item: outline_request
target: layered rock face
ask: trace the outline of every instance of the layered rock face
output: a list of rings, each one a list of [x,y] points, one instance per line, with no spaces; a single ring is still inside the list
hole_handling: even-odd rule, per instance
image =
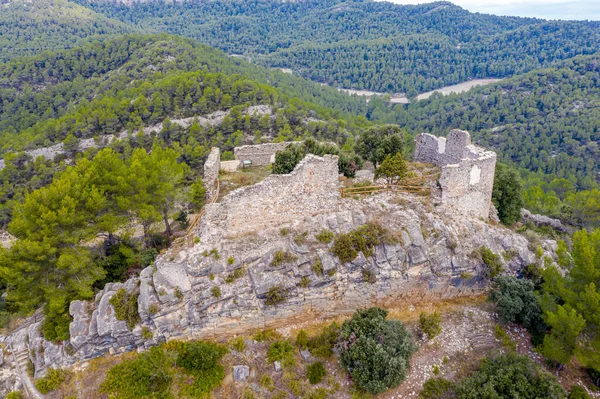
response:
[[[157,258],[154,266],[144,269],[139,277],[122,284],[108,284],[92,302],[74,301],[69,309],[73,318],[70,344],[56,345],[40,339],[37,327],[32,326],[25,335],[10,337],[16,345],[26,345],[39,373],[48,367],[65,366],[110,352],[123,352],[147,347],[172,338],[208,338],[223,339],[252,330],[350,313],[359,308],[372,305],[401,306],[419,302],[480,294],[486,290],[485,266],[476,252],[483,245],[498,254],[510,250],[511,257],[501,258],[507,272],[512,273],[537,260],[526,238],[500,226],[481,220],[447,212],[440,199],[407,194],[379,194],[360,199],[341,199],[337,189],[337,158],[309,156],[289,175],[271,176],[261,183],[234,191],[218,203],[210,205],[196,232],[195,246],[183,249],[173,248]],[[326,229],[338,234],[351,231],[367,223],[377,223],[387,229],[396,239],[396,244],[377,244],[371,257],[361,253],[350,262],[343,263],[331,251],[332,244],[321,243],[314,236]],[[117,320],[110,299],[120,288],[139,295],[138,306],[141,322],[131,332],[124,321]],[[284,297],[284,301],[275,305],[268,305],[269,292],[274,289]],[[544,242],[547,256],[553,257],[554,241]]]

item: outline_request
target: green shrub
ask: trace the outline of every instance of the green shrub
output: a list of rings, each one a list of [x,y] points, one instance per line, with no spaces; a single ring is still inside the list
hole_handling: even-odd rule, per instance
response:
[[[289,228],[281,228],[280,230],[280,234],[283,236],[287,236],[289,234],[290,230]]]
[[[318,241],[325,244],[330,244],[328,243],[332,242],[335,237],[335,235],[332,231],[325,229],[323,229],[320,233],[316,234],[315,237]]]
[[[142,337],[144,340],[148,340],[153,338],[153,334],[149,327],[143,325],[141,333]]]
[[[304,232],[300,234],[299,234],[294,237],[294,242],[298,245],[302,245],[306,243],[308,232]]]
[[[417,349],[413,342],[410,334],[402,322],[395,320],[386,320],[387,311],[379,308],[372,308],[357,311],[350,320],[345,321],[340,330],[340,352],[341,364],[348,372],[358,387],[372,394],[377,394],[398,386],[406,377],[408,373],[410,358]]]
[[[525,279],[517,279],[511,276],[500,276],[493,282],[489,297],[489,300],[495,303],[497,312],[501,323],[518,323],[524,326],[531,333],[533,338],[542,337],[546,332],[548,328],[544,320],[539,300],[535,293],[535,287],[532,281]]]
[[[326,370],[322,362],[316,362],[309,365],[307,369],[307,378],[311,384],[317,384],[322,381],[326,374]]]
[[[228,257],[227,262],[229,265],[233,265],[235,261],[234,257],[233,256],[229,256],[231,257]]]
[[[469,280],[473,278],[473,275],[471,273],[463,271],[463,272],[460,273],[459,277],[463,280]]]
[[[364,281],[370,283],[370,284],[374,284],[376,281],[376,276],[374,272],[369,269],[365,268],[362,271]]]
[[[23,395],[21,391],[12,391],[7,394],[6,399],[23,399]]]
[[[333,353],[333,349],[337,342],[339,335],[340,327],[338,323],[334,322],[329,325],[324,327],[319,335],[313,338],[309,339],[308,346],[312,354],[318,357],[325,358],[330,358]]]
[[[288,251],[278,250],[274,252],[273,259],[271,262],[271,266],[274,267],[281,266],[279,265],[295,262],[298,258],[297,256],[290,252]]]
[[[422,392],[421,392],[419,397],[425,399],[450,399],[453,385],[451,382],[443,378],[431,378],[424,383]]]
[[[566,399],[567,395],[554,376],[542,370],[529,358],[511,353],[490,358],[484,359],[476,371],[469,377],[455,384],[454,389],[457,399],[476,399],[481,398],[482,387],[485,387],[485,398],[509,398],[532,399],[544,398],[561,399]]]
[[[140,265],[141,267],[145,267],[149,266],[153,264],[155,259],[158,254],[158,251],[154,248],[150,248],[142,252],[142,253],[140,257]]]
[[[72,321],[67,308],[64,313],[57,313],[53,312],[50,314],[46,313],[45,318],[43,322],[43,335],[47,340],[56,342],[61,341],[68,340],[70,336],[69,327],[71,321]]]
[[[379,167],[374,170],[374,181],[383,178],[389,186],[390,185],[399,184],[406,177],[408,170],[408,166],[402,154],[399,152],[393,155],[390,154],[386,156]]]
[[[584,388],[578,385],[576,385],[572,387],[568,397],[568,399],[591,399],[591,397],[589,396]]]
[[[272,342],[268,349],[267,356],[269,362],[272,363],[276,361],[279,361],[288,366],[292,366],[296,364],[294,345],[288,340],[281,341],[276,341]]]
[[[111,368],[108,372],[105,381],[101,384],[100,392],[106,394],[110,397],[129,398],[140,398],[144,397],[167,398],[171,386],[173,375],[172,365],[174,359],[159,347],[152,347],[149,351],[141,353],[134,359],[125,361]]]
[[[183,300],[184,296],[183,292],[182,292],[180,287],[176,286],[174,290],[174,295],[179,301]]]
[[[119,288],[109,301],[115,310],[115,317],[119,320],[125,321],[129,329],[132,330],[141,320],[138,311],[138,293],[130,293],[123,288]]]
[[[437,312],[428,315],[423,312],[420,314],[419,321],[419,326],[422,333],[428,337],[429,340],[433,338],[441,333],[441,315]]]
[[[244,390],[243,394],[242,399],[256,399],[256,397],[253,391],[248,387],[247,386]]]
[[[516,344],[511,338],[508,334],[500,325],[496,325],[495,328],[495,336],[500,342],[502,346],[510,351],[516,351]]]
[[[503,266],[499,255],[496,254],[488,248],[482,245],[479,250],[480,255],[483,262],[487,267],[485,272],[485,276],[492,279],[498,276],[503,272]]]
[[[496,166],[493,188],[492,200],[498,211],[499,218],[504,224],[509,225],[513,224],[521,219],[521,210],[524,206],[522,185],[519,172],[499,162]]]
[[[30,358],[28,358],[27,361],[26,371],[28,376],[31,378],[33,378],[35,374],[35,366],[33,362],[32,362]]]
[[[301,397],[304,399],[327,399],[331,397],[331,394],[329,390],[323,387],[318,387],[307,392]]]
[[[159,312],[159,308],[158,304],[154,303],[153,303],[149,305],[148,310],[149,314],[152,315],[156,314]]]
[[[226,276],[225,281],[228,285],[229,284],[242,277],[245,275],[245,270],[243,267],[239,267],[241,268],[236,269],[230,273]]]
[[[273,391],[275,387],[274,384],[273,380],[269,375],[265,374],[261,376],[260,383],[263,387],[270,391]]]
[[[59,388],[70,376],[70,372],[66,370],[58,369],[54,369],[50,368],[47,372],[46,376],[39,378],[35,381],[35,385],[38,390],[44,395]]]
[[[310,284],[310,278],[306,276],[304,276],[301,278],[300,285],[301,287],[305,288],[309,286]]]
[[[258,342],[268,342],[277,340],[281,339],[281,334],[275,331],[270,329],[266,329],[258,332],[253,336],[253,339]]]
[[[217,365],[222,356],[229,352],[225,346],[209,342],[201,341],[196,342],[189,342],[181,343],[181,347],[179,348],[176,362],[178,366],[182,367],[190,372],[196,372],[202,370],[207,370],[214,369]]]
[[[309,339],[307,332],[304,330],[300,330],[297,335],[296,340],[296,344],[299,348],[304,349],[308,347]]]
[[[283,303],[286,299],[286,292],[282,286],[276,285],[277,286],[272,286],[266,294],[266,298],[265,303],[269,306],[274,306],[278,304]]]
[[[211,293],[214,298],[220,298],[221,296],[221,291],[220,287],[216,286],[213,286],[211,289]]]
[[[322,263],[320,259],[321,258],[316,258],[314,262],[311,267],[312,270],[316,275],[321,276],[323,275],[323,271],[324,271]]]
[[[242,352],[246,349],[245,341],[244,337],[240,336],[230,339],[228,343],[230,348],[238,352]]]
[[[506,261],[510,261],[517,257],[518,256],[518,252],[517,251],[513,249],[509,249],[502,252],[502,256]]]
[[[377,223],[373,222],[369,222],[348,233],[338,235],[330,251],[340,258],[341,263],[346,263],[352,261],[357,257],[360,251],[366,256],[373,256],[374,246],[384,243],[390,244],[397,243],[397,239],[386,229]]]

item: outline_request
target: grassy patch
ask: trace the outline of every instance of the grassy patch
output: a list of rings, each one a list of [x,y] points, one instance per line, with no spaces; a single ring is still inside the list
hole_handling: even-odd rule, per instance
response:
[[[120,288],[110,299],[109,301],[115,310],[115,317],[119,320],[125,321],[129,329],[132,330],[141,320],[138,311],[138,298],[139,294],[135,293],[135,294],[130,293],[123,288]]]
[[[339,235],[335,240],[331,250],[340,260],[343,264],[352,261],[357,257],[359,252],[362,252],[366,257],[374,255],[374,247],[382,243],[392,244],[397,242],[397,238],[386,229],[377,223],[370,222],[348,233]]]
[[[274,252],[273,259],[271,262],[271,266],[276,267],[281,266],[279,265],[295,262],[298,258],[297,256],[290,252],[288,251],[278,250]]]

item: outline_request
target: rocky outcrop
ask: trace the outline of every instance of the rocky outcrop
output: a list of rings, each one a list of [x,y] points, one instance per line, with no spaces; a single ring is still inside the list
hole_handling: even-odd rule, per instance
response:
[[[531,213],[528,209],[522,209],[521,213],[524,222],[532,222],[535,226],[540,227],[550,227],[557,231],[567,233],[571,232],[570,228],[562,224],[560,220],[548,217],[548,216],[536,214]]]
[[[201,126],[205,127],[216,126],[221,124],[230,111],[217,111],[208,115],[177,119],[169,119],[170,123],[186,129],[197,123]],[[90,148],[100,148],[108,146],[113,140],[117,139],[122,140],[131,137],[131,133],[126,130],[117,135],[110,134],[97,138],[89,138],[80,140],[77,146],[77,151],[82,152]],[[64,156],[68,154],[61,142],[52,146],[25,151],[25,153],[33,159],[40,157],[50,160],[54,160],[58,156]],[[272,109],[270,105],[255,105],[249,107],[241,113],[244,115],[272,115]],[[142,131],[144,135],[149,135],[155,132],[161,132],[165,126],[162,122],[158,124],[144,127]],[[0,170],[5,167],[5,163],[4,159],[0,159]]]
[[[500,226],[475,218],[449,213],[433,199],[408,193],[380,194],[361,199],[341,198],[337,191],[337,160],[333,157],[308,156],[291,175],[273,176],[259,185],[232,192],[219,203],[210,205],[196,232],[196,245],[183,249],[173,248],[157,258],[155,264],[123,284],[109,284],[90,302],[74,301],[69,309],[72,317],[70,342],[57,345],[43,340],[39,334],[39,326],[29,328],[11,340],[29,350],[39,375],[48,367],[66,366],[107,353],[116,353],[145,348],[173,338],[214,338],[221,339],[258,329],[352,313],[355,309],[372,305],[393,306],[482,294],[488,286],[485,277],[486,266],[478,255],[478,250],[484,245],[499,255],[506,250],[511,256],[499,257],[507,273],[517,273],[526,265],[537,261],[526,238]],[[388,230],[393,238],[377,245],[371,254],[360,253],[352,261],[344,263],[330,251],[332,243],[322,243],[314,236],[326,229],[338,234],[349,232],[368,223],[377,223]],[[138,311],[142,321],[131,331],[124,321],[117,320],[110,299],[121,287],[138,297]],[[274,289],[285,299],[273,305],[268,300]],[[556,243],[547,241],[545,256],[552,256]]]

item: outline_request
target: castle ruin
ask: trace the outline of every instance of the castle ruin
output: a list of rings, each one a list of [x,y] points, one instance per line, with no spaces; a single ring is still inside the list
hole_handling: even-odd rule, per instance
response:
[[[414,157],[414,161],[431,163],[443,169],[439,181],[442,191],[442,204],[452,210],[466,216],[488,219],[490,214],[491,202],[495,172],[496,158],[496,153],[471,144],[470,134],[466,131],[455,129],[450,132],[446,138],[423,133],[416,137],[416,147]]]
[[[155,263],[123,283],[109,283],[90,301],[73,301],[70,306],[71,321],[69,345],[60,345],[43,339],[39,320],[5,338],[15,352],[34,363],[37,378],[51,367],[67,367],[105,354],[142,350],[171,339],[226,338],[258,329],[272,328],[350,314],[358,308],[373,305],[388,307],[481,294],[486,291],[485,278],[464,278],[465,275],[483,275],[486,265],[471,254],[483,245],[498,254],[509,249],[517,254],[511,259],[499,258],[506,270],[520,270],[537,259],[524,236],[478,218],[488,216],[496,155],[470,144],[469,133],[454,130],[445,139],[423,134],[417,138],[416,160],[434,163],[442,167],[441,183],[444,203],[460,212],[447,212],[445,208],[432,208],[409,193],[396,193],[403,201],[384,193],[368,196],[360,200],[340,197],[337,157],[308,155],[290,174],[270,176],[259,183],[232,191],[218,202],[206,206],[206,211],[194,231],[193,247],[172,248],[157,257]],[[315,237],[326,229],[337,235],[354,230],[368,223],[377,223],[389,230],[396,239],[378,243],[370,254],[359,253],[351,262],[343,262],[331,250],[331,243],[323,243]],[[118,319],[110,300],[121,288],[138,297],[139,324],[130,330],[125,321]],[[208,189],[220,168],[219,151],[213,148],[205,166],[205,183]],[[275,305],[267,303],[268,292],[275,287],[284,295],[284,301]],[[543,244],[545,248],[554,248],[556,243]]]

